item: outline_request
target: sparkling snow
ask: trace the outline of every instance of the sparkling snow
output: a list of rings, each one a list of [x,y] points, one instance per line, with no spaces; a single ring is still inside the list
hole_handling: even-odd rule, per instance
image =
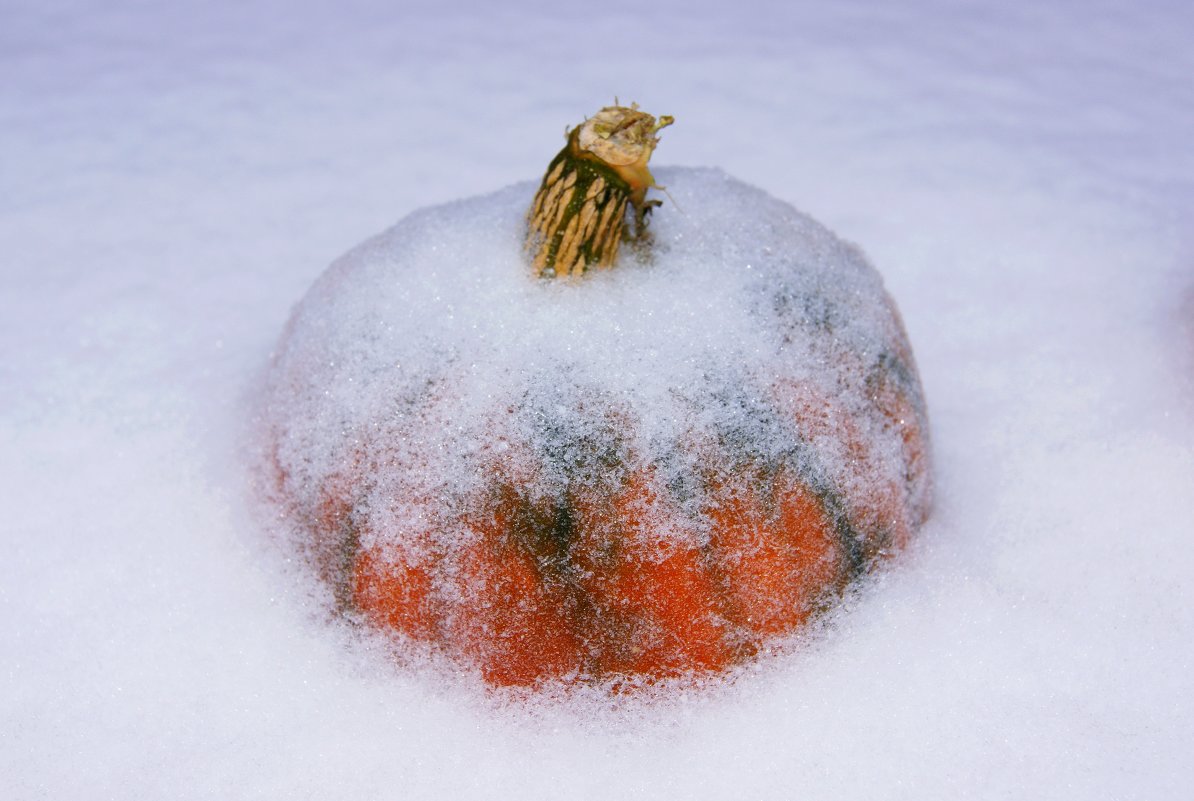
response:
[[[1191,776],[1194,469],[1194,101],[1194,13],[1184,2],[995,4],[941,2],[801,4],[618,3],[604,13],[543,2],[470,7],[368,2],[161,5],[65,1],[9,4],[0,16],[0,390],[0,498],[6,517],[0,581],[0,798],[317,797],[829,798],[1100,797],[1185,798]],[[615,96],[677,119],[655,156],[660,164],[716,166],[803,210],[865,250],[901,309],[926,389],[935,451],[935,513],[909,552],[806,645],[717,690],[612,705],[598,697],[534,704],[498,701],[436,676],[392,671],[383,653],[326,622],[270,544],[253,505],[245,450],[261,374],[291,309],[335,257],[417,209],[537,179],[570,124]]]

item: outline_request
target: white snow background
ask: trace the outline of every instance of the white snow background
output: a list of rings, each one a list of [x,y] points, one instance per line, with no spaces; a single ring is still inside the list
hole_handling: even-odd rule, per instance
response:
[[[557,798],[730,799],[1189,798],[1194,748],[1194,555],[1194,7],[1186,2],[950,2],[487,4],[341,2],[158,3],[0,0],[0,798]],[[504,703],[430,676],[401,674],[318,618],[268,542],[251,497],[243,447],[252,392],[292,306],[333,258],[417,208],[540,177],[565,129],[615,96],[676,117],[655,158],[659,164],[718,166],[807,212],[867,251],[903,312],[928,396],[936,459],[937,508],[914,547],[809,644],[724,687],[647,702]]]

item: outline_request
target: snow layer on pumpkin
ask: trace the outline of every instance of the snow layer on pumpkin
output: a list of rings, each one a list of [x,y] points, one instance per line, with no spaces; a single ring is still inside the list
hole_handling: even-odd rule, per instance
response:
[[[689,542],[708,534],[700,513],[717,502],[696,477],[702,470],[782,465],[809,487],[833,495],[843,515],[862,507],[887,518],[859,527],[860,547],[880,552],[919,521],[928,506],[926,470],[912,470],[902,436],[909,425],[926,431],[920,389],[900,322],[878,275],[858,250],[796,210],[714,169],[659,170],[671,198],[650,222],[650,248],[623,247],[620,265],[573,282],[531,279],[522,250],[524,215],[536,186],[522,183],[495,194],[421,211],[349,253],[329,269],[294,312],[272,367],[266,414],[273,469],[301,527],[338,505],[354,515],[363,546],[399,549],[406,560],[420,561],[427,531],[440,548],[471,534],[450,511],[483,494],[487,483],[506,482],[534,498],[560,497],[572,486],[596,486],[644,470],[666,502],[651,505],[647,537]],[[910,398],[905,408],[883,407],[883,394]],[[876,513],[882,494],[900,494]]]

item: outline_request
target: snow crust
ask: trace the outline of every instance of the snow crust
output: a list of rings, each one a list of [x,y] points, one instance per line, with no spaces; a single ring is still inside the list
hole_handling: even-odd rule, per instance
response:
[[[0,510],[0,797],[9,798],[972,798],[1188,798],[1191,783],[1194,494],[1194,238],[1194,110],[1190,4],[1164,0],[1020,3],[613,3],[598,17],[587,6],[276,2],[177,4],[58,2],[6,4],[0,32]],[[718,165],[864,245],[900,306],[931,406],[937,483],[933,515],[898,566],[850,600],[817,639],[715,691],[617,707],[592,698],[559,705],[496,704],[432,675],[396,672],[383,653],[329,627],[253,516],[247,454],[249,398],[294,305],[339,253],[413,211],[539,176],[563,129],[615,95],[677,118],[658,149],[657,162]],[[576,48],[577,31],[593,32],[606,46]]]

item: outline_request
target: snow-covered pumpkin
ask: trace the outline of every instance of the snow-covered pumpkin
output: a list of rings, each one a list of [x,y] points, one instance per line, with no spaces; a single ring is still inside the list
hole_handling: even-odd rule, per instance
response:
[[[539,186],[521,185],[484,197],[419,212],[335,262],[295,310],[271,366],[263,416],[276,495],[299,547],[326,584],[337,610],[404,643],[434,648],[498,687],[549,682],[632,683],[727,669],[779,643],[833,603],[845,587],[906,543],[930,507],[927,425],[921,389],[901,321],[878,276],[858,250],[789,206],[712,169],[661,170],[676,206],[651,216],[649,159],[666,119],[615,105],[573,130]]]

